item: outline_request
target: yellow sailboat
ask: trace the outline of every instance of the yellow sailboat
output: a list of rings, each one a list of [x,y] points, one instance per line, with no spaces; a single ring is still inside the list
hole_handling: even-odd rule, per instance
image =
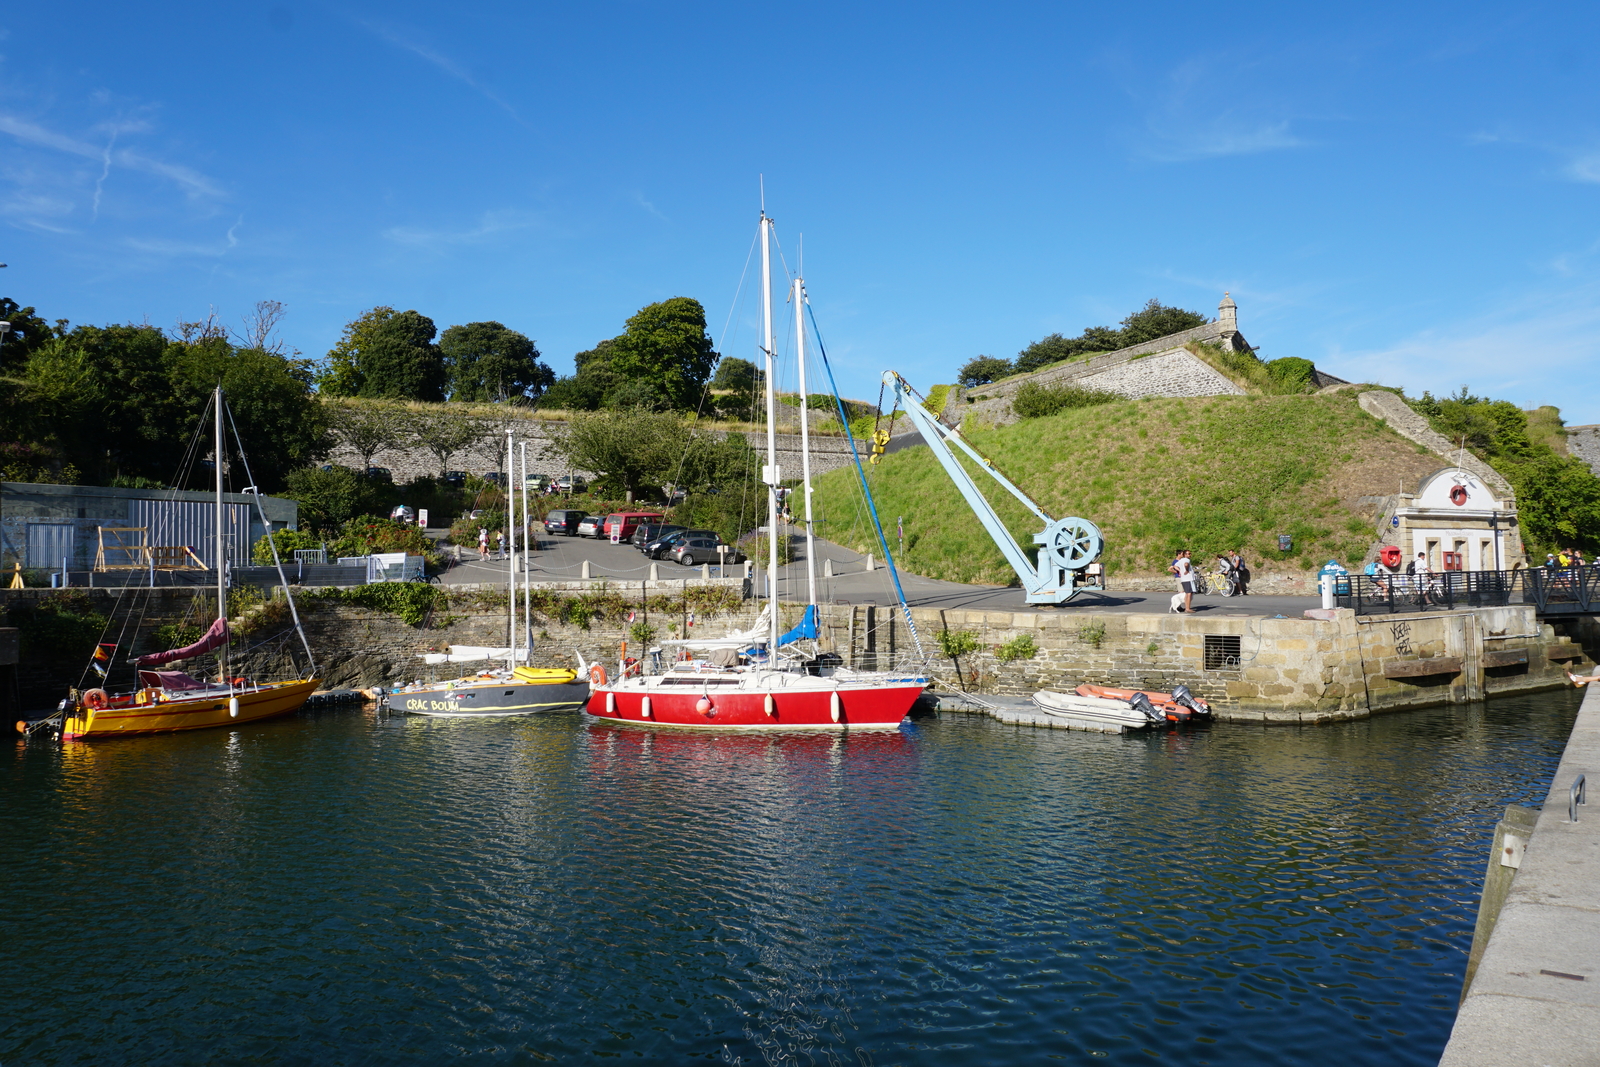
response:
[[[144,655],[134,659],[138,685],[130,692],[112,694],[95,687],[64,701],[49,721],[59,725],[62,740],[83,740],[235,725],[290,714],[300,709],[320,683],[314,676],[273,683],[229,675],[226,653],[229,635],[226,617],[227,576],[224,564],[223,479],[223,394],[219,386],[214,393],[216,448],[216,555],[218,616],[203,638],[186,647]],[[165,665],[217,652],[217,678],[204,681],[177,670],[160,670]],[[94,655],[94,669],[104,678],[110,669],[115,645],[100,645]],[[312,656],[291,597],[290,606],[308,661]],[[24,733],[40,727],[41,723],[18,723]]]

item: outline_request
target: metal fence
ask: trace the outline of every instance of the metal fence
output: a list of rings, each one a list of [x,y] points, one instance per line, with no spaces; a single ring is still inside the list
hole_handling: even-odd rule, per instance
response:
[[[1359,615],[1387,614],[1502,606],[1522,602],[1520,579],[1527,571],[1443,571],[1424,576],[1401,574],[1386,576],[1348,575],[1337,578],[1335,593],[1337,606],[1352,609]]]
[[[1524,571],[1524,602],[1534,604],[1540,614],[1577,614],[1600,613],[1600,564],[1580,567],[1554,568],[1539,567]]]

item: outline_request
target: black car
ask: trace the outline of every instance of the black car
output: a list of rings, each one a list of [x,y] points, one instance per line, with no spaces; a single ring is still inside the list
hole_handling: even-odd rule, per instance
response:
[[[656,523],[649,524],[639,524],[635,529],[630,539],[631,544],[643,551],[650,543],[687,528],[679,525]]]
[[[680,527],[674,532],[665,535],[645,544],[641,550],[649,559],[658,560],[663,558],[682,540],[690,537],[718,539],[719,535],[715,531],[700,529],[685,529]]]
[[[378,467],[369,467],[365,469],[365,477],[371,480],[392,484],[392,473],[388,468]]]
[[[448,485],[452,487],[459,488],[464,487],[467,476],[467,472],[456,470],[454,471],[446,471],[443,476],[443,481]]]
[[[575,509],[557,509],[549,512],[544,521],[545,530],[549,533],[577,536],[579,525],[588,515],[586,511]]]

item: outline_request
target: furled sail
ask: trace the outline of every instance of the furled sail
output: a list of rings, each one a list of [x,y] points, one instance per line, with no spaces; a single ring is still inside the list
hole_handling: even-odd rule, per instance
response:
[[[134,663],[139,667],[155,667],[205,654],[215,650],[227,642],[229,633],[226,619],[218,618],[207,632],[199,641],[182,648],[144,655],[137,658]]]

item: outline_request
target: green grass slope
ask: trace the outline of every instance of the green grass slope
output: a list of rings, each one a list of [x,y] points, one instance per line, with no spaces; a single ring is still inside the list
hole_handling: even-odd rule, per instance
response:
[[[1444,465],[1442,460],[1402,438],[1358,408],[1353,390],[1337,394],[1301,396],[1239,396],[1131,401],[1081,409],[969,434],[969,441],[1054,516],[1079,515],[1099,524],[1108,542],[1104,559],[1112,575],[1162,575],[1175,549],[1188,546],[1205,565],[1222,549],[1240,547],[1259,575],[1313,569],[1332,557],[1348,565],[1364,556],[1376,533],[1372,509],[1359,498],[1414,490],[1420,478]],[[912,573],[965,582],[1011,584],[1015,575],[926,447],[887,455],[867,476],[897,559]],[[844,468],[820,478],[815,496],[821,535],[866,553],[877,549],[855,470]],[[1040,522],[990,479],[980,474],[976,480],[1020,543],[1029,550]],[[904,516],[905,552],[895,542],[895,521]],[[1280,532],[1295,538],[1291,553],[1276,549]]]

